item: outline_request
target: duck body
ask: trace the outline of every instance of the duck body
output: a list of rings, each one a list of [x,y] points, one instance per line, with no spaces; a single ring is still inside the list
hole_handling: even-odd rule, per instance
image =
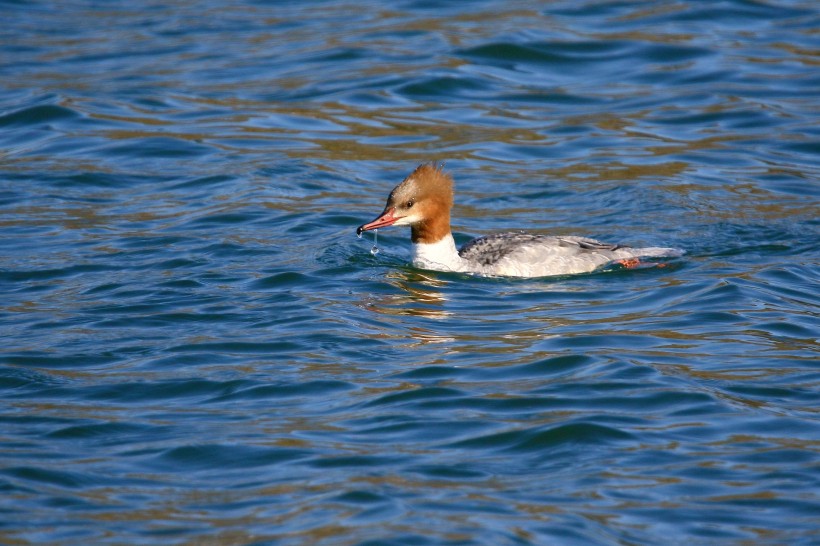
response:
[[[457,249],[450,228],[450,212],[453,201],[453,186],[451,177],[432,164],[422,164],[392,191],[382,214],[371,222],[359,227],[356,233],[393,225],[407,225],[411,226],[412,260],[416,267],[430,270],[460,272],[488,276],[535,277],[586,273],[617,262],[630,268],[639,265],[641,258],[673,257],[683,255],[683,250],[656,247],[640,248],[604,243],[588,238],[573,236],[555,236],[517,232],[495,234],[474,239]]]
[[[488,276],[535,277],[588,273],[605,266],[618,263],[630,268],[639,265],[641,258],[681,256],[681,251],[669,248],[634,248],[603,243],[592,239],[574,236],[555,236],[521,233],[499,233],[471,240],[457,250],[452,235],[432,244],[414,244],[412,251],[414,265],[424,269],[470,273]]]

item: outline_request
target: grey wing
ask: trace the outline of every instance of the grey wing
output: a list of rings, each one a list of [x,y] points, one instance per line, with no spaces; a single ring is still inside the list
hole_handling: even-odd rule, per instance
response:
[[[528,242],[533,235],[521,233],[502,233],[477,238],[470,241],[460,248],[459,254],[462,258],[485,265],[492,265],[514,250],[516,246],[524,242]]]
[[[591,239],[573,236],[562,237],[523,233],[500,233],[474,239],[467,243],[459,250],[459,254],[462,258],[485,265],[491,265],[497,262],[509,254],[526,245],[541,245],[561,247],[571,247],[582,253],[586,251],[590,252],[611,251],[628,248],[622,245],[604,243]]]
[[[571,237],[569,238],[562,238],[560,239],[562,243],[573,245],[577,245],[581,250],[598,251],[613,251],[626,248],[630,248],[624,245],[604,243],[596,240],[577,237]]]
[[[462,258],[485,265],[492,265],[525,244],[559,244],[557,237],[524,233],[499,233],[473,239],[461,247],[459,254]]]

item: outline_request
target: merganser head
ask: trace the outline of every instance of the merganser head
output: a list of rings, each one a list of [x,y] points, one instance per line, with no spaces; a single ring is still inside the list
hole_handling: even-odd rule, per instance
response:
[[[357,233],[394,225],[398,226],[407,225],[411,226],[411,235],[414,243],[433,243],[450,233],[450,213],[453,203],[453,182],[450,175],[443,172],[442,167],[429,162],[419,166],[406,178],[391,191],[384,210],[376,219],[357,228]]]

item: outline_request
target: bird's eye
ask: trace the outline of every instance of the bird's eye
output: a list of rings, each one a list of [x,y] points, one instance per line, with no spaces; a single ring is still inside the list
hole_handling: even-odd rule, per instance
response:
[[[414,202],[413,200],[409,200],[406,204],[406,208],[412,208],[414,204]]]

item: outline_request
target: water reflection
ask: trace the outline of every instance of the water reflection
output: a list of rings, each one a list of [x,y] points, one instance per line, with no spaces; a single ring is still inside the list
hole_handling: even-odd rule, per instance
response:
[[[444,309],[447,299],[441,289],[447,285],[447,281],[442,280],[434,273],[429,273],[417,270],[406,270],[398,269],[388,272],[384,277],[389,280],[390,285],[396,289],[394,293],[382,295],[377,298],[371,298],[367,308],[380,314],[417,316],[440,320],[452,316],[451,312]]]

